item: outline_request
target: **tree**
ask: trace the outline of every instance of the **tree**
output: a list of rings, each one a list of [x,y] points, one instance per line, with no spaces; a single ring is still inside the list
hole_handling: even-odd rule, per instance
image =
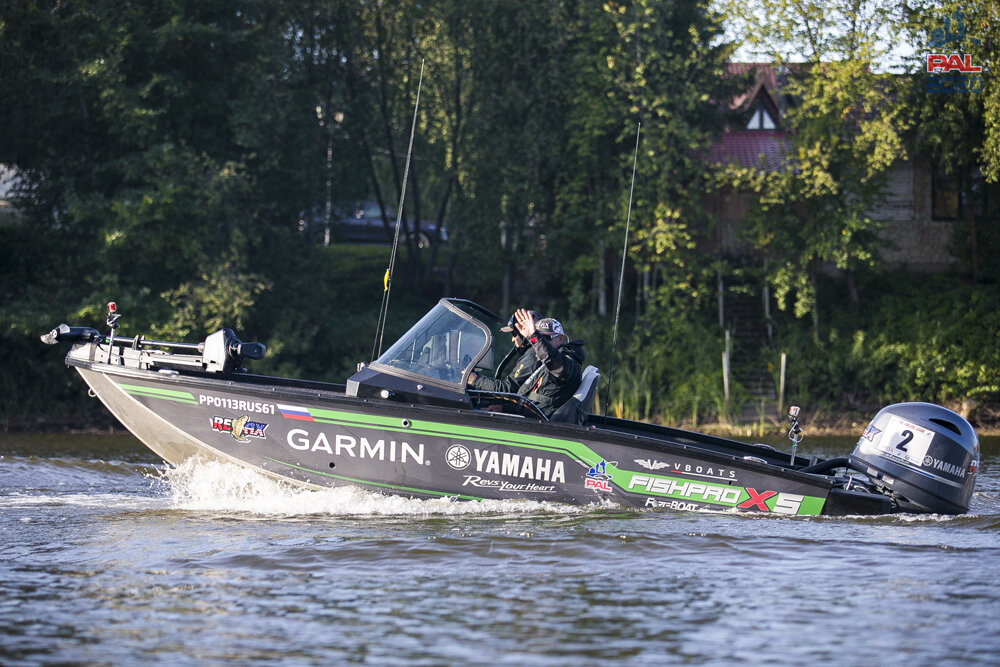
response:
[[[877,71],[877,66],[888,54],[882,38],[895,24],[895,4],[877,0],[849,0],[832,4],[816,2],[783,3],[777,0],[759,0],[749,3],[730,3],[729,12],[746,31],[751,46],[769,55],[785,75],[783,94],[795,101],[784,118],[793,135],[793,146],[783,170],[766,174],[758,170],[730,170],[733,182],[748,186],[760,196],[749,216],[751,239],[767,258],[769,279],[774,286],[779,308],[791,308],[797,316],[812,315],[814,336],[819,337],[819,307],[816,296],[817,271],[828,263],[845,272],[850,303],[859,301],[854,273],[876,264],[879,223],[867,214],[882,195],[887,171],[902,152],[906,119],[898,102],[898,84],[890,74]]]
[[[636,2],[581,6],[572,63],[574,80],[567,160],[579,169],[565,171],[560,177],[558,215],[566,226],[560,239],[574,271],[565,277],[572,282],[588,281],[600,304],[609,286],[590,277],[618,273],[599,270],[617,251],[606,254],[599,249],[620,247],[626,221],[636,133],[640,122],[642,126],[632,221],[631,258],[642,271],[661,274],[660,300],[673,290],[689,297],[698,293],[703,282],[702,268],[710,265],[699,245],[711,223],[702,212],[700,199],[707,179],[702,156],[712,137],[724,127],[724,105],[734,91],[734,82],[722,76],[730,48],[720,41],[721,18],[710,12],[706,3]]]
[[[33,3],[17,3],[4,28],[3,49],[19,67],[2,78],[5,95],[20,89],[51,99],[48,105],[28,97],[26,105],[4,105],[5,153],[0,160],[18,166],[26,190],[22,203],[32,224],[75,243],[80,261],[104,269],[95,275],[103,289],[146,292],[153,298],[187,280],[193,267],[210,267],[219,256],[235,258],[245,271],[260,255],[276,227],[290,224],[309,180],[290,173],[300,157],[287,147],[303,143],[291,139],[295,110],[289,90],[278,85],[283,38],[270,24],[281,24],[281,17],[265,9],[225,4],[195,7],[166,0],[137,9],[115,3],[58,6],[43,12]]]
[[[957,239],[956,249],[968,262],[969,274],[973,283],[986,279],[996,281],[1000,276],[993,264],[981,260],[1000,251],[1000,227],[996,223],[1000,176],[1000,90],[993,71],[1000,60],[1000,7],[994,2],[978,0],[970,2],[933,3],[921,2],[908,4],[905,27],[920,56],[911,60],[912,85],[904,102],[913,126],[913,143],[916,150],[927,156],[938,174],[952,178],[959,183],[964,234]],[[969,55],[973,65],[983,68],[983,74],[927,74],[925,54],[941,52]],[[955,81],[963,81],[966,85],[957,89],[970,92],[956,92]],[[932,45],[936,29],[942,41]],[[946,40],[944,29],[949,28]]]

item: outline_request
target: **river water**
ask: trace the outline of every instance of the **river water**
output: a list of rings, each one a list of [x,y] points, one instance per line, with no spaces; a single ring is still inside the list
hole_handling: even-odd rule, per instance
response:
[[[874,518],[798,518],[710,513],[636,512],[607,507],[580,509],[540,503],[422,501],[385,497],[349,488],[317,492],[293,490],[233,466],[201,463],[169,470],[130,436],[7,436],[0,439],[0,664],[238,664],[575,665],[725,664],[999,664],[1000,655],[1000,438],[983,439],[983,464],[969,515],[958,517],[904,515]],[[854,439],[807,438],[799,453],[830,456],[850,453]]]

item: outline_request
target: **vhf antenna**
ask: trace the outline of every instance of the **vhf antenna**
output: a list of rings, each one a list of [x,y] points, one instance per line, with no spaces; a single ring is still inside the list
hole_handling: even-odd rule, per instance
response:
[[[380,308],[379,319],[371,360],[374,361],[381,353],[384,329],[387,318],[388,304],[390,295],[401,224],[401,217],[403,213],[405,196],[418,112],[424,66],[424,60],[422,60],[408,149],[401,191],[397,213],[396,226],[389,266],[384,274],[384,287],[382,304]]]
[[[604,416],[605,426],[607,421],[607,413],[610,400],[613,375],[616,341],[620,314],[624,276],[627,253],[630,224],[630,218],[634,188],[638,149],[641,126],[641,121],[637,126],[636,142],[633,163],[633,167],[629,199],[626,223],[625,237],[623,250],[616,309],[608,381],[608,385],[605,403]]]

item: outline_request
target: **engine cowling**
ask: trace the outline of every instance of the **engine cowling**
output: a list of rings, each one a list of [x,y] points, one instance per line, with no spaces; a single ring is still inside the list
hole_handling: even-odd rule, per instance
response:
[[[938,405],[926,403],[900,403],[883,408],[870,423],[849,458],[852,467],[866,474],[878,485],[892,491],[903,510],[953,514],[965,513],[968,509],[979,465],[980,453],[978,438],[969,422],[956,413]]]

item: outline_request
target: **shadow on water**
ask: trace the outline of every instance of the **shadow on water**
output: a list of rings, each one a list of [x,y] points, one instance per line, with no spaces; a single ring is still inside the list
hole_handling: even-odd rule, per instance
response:
[[[161,460],[130,433],[117,432],[110,434],[77,434],[55,433],[38,434],[22,433],[0,433],[0,456],[32,456],[42,458],[62,458],[67,457],[91,460],[95,459],[153,463]]]

